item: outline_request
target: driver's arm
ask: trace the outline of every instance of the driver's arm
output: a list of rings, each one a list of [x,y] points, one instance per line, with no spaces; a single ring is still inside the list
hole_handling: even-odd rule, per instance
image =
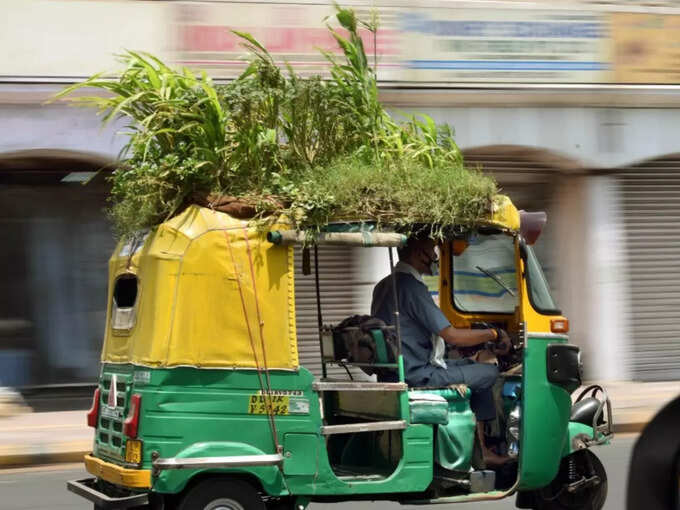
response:
[[[450,344],[457,347],[471,347],[491,341],[496,341],[502,346],[504,351],[508,350],[510,343],[507,335],[504,331],[499,330],[501,337],[497,338],[495,329],[470,329],[453,327],[448,319],[434,302],[425,286],[414,281],[410,293],[411,298],[407,302],[404,312],[414,319],[419,321],[433,334],[437,334]]]
[[[493,349],[495,353],[503,355],[508,353],[511,348],[511,342],[506,332],[502,330],[497,330],[501,336],[497,338],[495,329],[465,329],[449,326],[439,331],[439,336],[443,338],[446,342],[457,347],[470,347],[491,341],[496,343]]]
[[[457,347],[469,347],[474,346],[488,342],[498,340],[495,330],[491,329],[474,329],[456,328],[452,326],[449,326],[438,332],[439,336],[443,338],[445,342]]]

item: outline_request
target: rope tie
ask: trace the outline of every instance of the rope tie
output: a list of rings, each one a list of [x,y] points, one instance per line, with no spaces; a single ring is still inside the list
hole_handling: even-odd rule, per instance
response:
[[[277,453],[280,453],[280,449],[273,416],[273,408],[271,398],[271,393],[270,389],[266,389],[262,376],[262,369],[260,365],[256,349],[255,341],[253,335],[250,325],[240,274],[237,267],[229,235],[225,230],[224,234],[234,270],[247,329],[251,347],[256,367],[260,389],[265,400],[265,404],[269,418],[273,439],[274,446]],[[252,269],[252,263],[249,252],[249,259]],[[247,242],[247,230],[246,232],[246,244]],[[259,305],[258,307],[258,316],[259,314]]]
[[[266,349],[264,338],[264,321],[262,320],[259,303],[254,267],[252,257],[252,253],[248,238],[248,230],[244,226],[244,238],[247,251],[250,270],[257,317],[258,322],[263,361],[267,387],[267,395],[269,402],[267,408],[271,423],[272,432],[274,436],[274,441],[278,454],[283,450],[278,443],[278,438],[277,434],[273,409],[271,402],[272,393],[270,375],[268,367]]]

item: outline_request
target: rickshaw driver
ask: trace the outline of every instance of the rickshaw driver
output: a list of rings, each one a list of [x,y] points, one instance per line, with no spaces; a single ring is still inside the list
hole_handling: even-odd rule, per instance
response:
[[[485,463],[490,466],[503,464],[509,458],[500,456],[486,446],[484,438],[484,423],[497,418],[492,389],[499,375],[496,366],[465,359],[445,360],[445,342],[456,347],[469,347],[493,341],[499,344],[496,352],[500,354],[508,353],[510,341],[506,332],[499,329],[465,329],[453,327],[449,321],[433,300],[423,279],[422,274],[434,275],[439,260],[435,251],[435,242],[430,239],[410,238],[405,246],[398,251],[399,261],[395,267],[395,274],[400,316],[400,329],[406,381],[411,387],[444,387],[454,384],[466,384],[471,390],[470,406],[477,419],[477,431]],[[394,297],[391,276],[387,276],[375,286],[370,314],[390,324],[394,322]]]

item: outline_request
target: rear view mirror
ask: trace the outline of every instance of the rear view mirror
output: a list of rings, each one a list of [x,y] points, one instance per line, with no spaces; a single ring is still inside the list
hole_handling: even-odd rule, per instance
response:
[[[529,212],[522,210],[520,212],[520,233],[528,245],[534,245],[547,221],[547,213],[543,211],[537,212]]]
[[[452,241],[452,251],[454,256],[458,256],[462,254],[467,248],[469,246],[469,242],[467,240],[463,239],[456,239]]]

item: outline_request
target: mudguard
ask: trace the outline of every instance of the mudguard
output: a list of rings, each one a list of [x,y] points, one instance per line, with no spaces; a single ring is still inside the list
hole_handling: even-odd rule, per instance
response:
[[[566,441],[563,447],[562,458],[576,451],[598,445],[609,444],[613,435],[613,424],[611,403],[606,392],[601,386],[591,385],[581,391],[571,409]],[[592,425],[587,424],[592,421]]]
[[[591,442],[596,441],[600,444],[609,444],[610,439],[600,434],[597,435],[593,427],[577,422],[569,422],[568,427],[567,436],[562,453],[562,457],[565,457],[579,450],[589,447]]]
[[[170,470],[162,471],[156,479],[153,487],[154,491],[173,494],[181,492],[189,481],[196,476],[203,473],[236,473],[248,476],[258,480],[264,490],[268,495],[277,496],[289,495],[280,469],[275,466],[260,466],[258,467],[219,468],[200,469]],[[174,458],[180,459],[254,455],[266,455],[263,451],[251,445],[237,442],[201,442],[192,445],[180,451]]]

